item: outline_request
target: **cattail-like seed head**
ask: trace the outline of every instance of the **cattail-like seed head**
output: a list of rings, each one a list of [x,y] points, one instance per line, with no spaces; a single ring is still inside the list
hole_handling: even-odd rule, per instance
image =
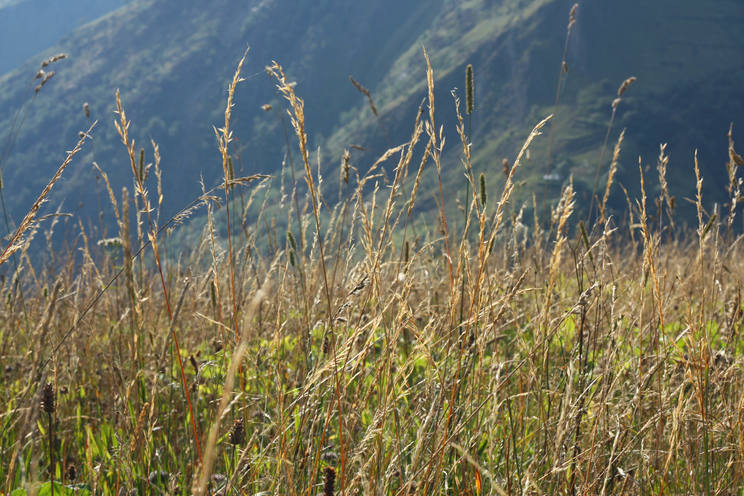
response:
[[[350,154],[347,148],[344,152],[342,159],[342,165],[341,172],[344,183],[348,184],[349,180],[350,160]]]
[[[466,68],[466,113],[471,114],[474,108],[474,91],[473,72],[473,68],[472,64],[468,64]]]
[[[407,264],[409,260],[409,241],[406,241],[405,244],[405,263]]]
[[[228,177],[226,178],[228,181],[228,185],[233,180],[235,176],[234,173],[234,167],[232,157],[228,157],[227,161],[228,169]],[[233,185],[228,186],[231,190],[233,189]]]
[[[83,104],[83,108],[86,118],[90,118],[90,111],[88,102],[86,102]]]
[[[239,418],[234,421],[230,434],[230,444],[235,445],[242,445],[245,441],[246,434],[242,418]]]
[[[287,234],[288,241],[291,249],[290,249],[289,253],[290,259],[290,263],[293,267],[296,265],[295,254],[297,247],[295,239],[291,231],[288,231]]]
[[[485,206],[487,202],[487,196],[486,187],[485,174],[481,173],[479,177],[480,189],[480,194],[481,202],[482,206]]]
[[[511,170],[511,166],[508,159],[507,158],[503,158],[502,163],[503,171],[506,176],[508,176]]]
[[[54,413],[56,407],[54,387],[52,383],[47,383],[44,387],[42,391],[41,407],[46,413],[50,414]]]
[[[324,496],[333,496],[335,488],[336,471],[331,467],[326,467],[324,471]]]
[[[140,148],[139,161],[139,178],[140,182],[144,181],[144,168],[145,152],[144,148]]]
[[[67,468],[66,477],[68,481],[72,482],[76,479],[77,473],[76,468],[74,464],[70,464]]]

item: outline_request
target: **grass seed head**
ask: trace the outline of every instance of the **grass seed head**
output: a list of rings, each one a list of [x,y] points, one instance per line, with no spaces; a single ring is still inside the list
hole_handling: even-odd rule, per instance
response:
[[[569,19],[568,28],[570,31],[576,21],[576,12],[580,4],[576,3],[575,3],[572,7],[569,14]]]
[[[637,80],[637,78],[633,76],[626,79],[621,85],[618,90],[617,95],[618,98],[622,96],[629,86]]]
[[[61,53],[44,60],[41,65],[42,69],[50,65],[51,64],[63,59],[67,58],[67,54],[63,53]]]

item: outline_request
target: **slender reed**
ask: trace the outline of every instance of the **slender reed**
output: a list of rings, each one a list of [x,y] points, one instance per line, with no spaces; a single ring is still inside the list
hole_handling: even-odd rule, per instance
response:
[[[612,110],[610,119],[607,128],[604,140],[600,150],[600,154],[599,159],[595,173],[595,177],[592,192],[589,209],[588,209],[586,221],[588,223],[592,215],[599,182],[600,173],[605,152],[609,138],[612,129],[619,105],[621,103],[623,95],[630,85],[634,83],[637,79],[636,77],[632,76],[623,81],[623,82],[618,89],[616,98],[613,101],[611,106]]]
[[[121,103],[120,94],[117,89],[115,97],[119,120],[114,123],[121,140],[128,152],[131,168],[135,181],[136,192],[143,204],[143,209],[146,213],[149,226],[148,238],[157,267],[166,307],[171,325],[174,321],[174,315],[170,304],[169,295],[166,285],[159,253],[157,238],[159,231],[156,224],[151,215],[152,210],[148,196],[143,183],[144,175],[138,170],[135,158],[135,142],[129,138],[129,127],[131,122],[127,120],[126,115]],[[182,385],[187,402],[198,462],[202,464],[202,457],[197,426],[188,385],[185,375],[178,338],[175,330],[175,326],[171,326],[171,335],[178,361]]]

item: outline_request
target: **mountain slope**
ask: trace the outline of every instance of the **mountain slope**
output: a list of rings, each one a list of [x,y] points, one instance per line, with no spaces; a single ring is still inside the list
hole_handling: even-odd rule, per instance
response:
[[[0,75],[14,69],[29,57],[48,48],[57,43],[66,35],[87,22],[90,22],[124,5],[124,0],[70,0],[63,2],[56,0],[7,0],[0,3]]]
[[[94,178],[90,164],[94,159],[109,173],[116,188],[131,183],[125,154],[112,125],[114,89],[121,88],[122,101],[133,124],[132,133],[139,144],[147,145],[148,161],[152,156],[149,139],[157,140],[163,156],[164,178],[174,205],[198,194],[200,174],[210,183],[221,174],[212,125],[220,125],[228,83],[243,50],[252,46],[243,72],[248,80],[239,87],[233,119],[244,166],[252,170],[271,172],[280,167],[284,140],[276,115],[264,115],[261,105],[275,99],[273,85],[262,69],[274,59],[282,60],[290,75],[298,79],[298,91],[314,96],[306,99],[308,117],[322,134],[331,132],[337,115],[356,101],[357,93],[348,83],[348,70],[367,80],[386,71],[396,42],[409,43],[417,34],[399,31],[400,18],[386,15],[396,4],[388,0],[360,9],[336,6],[336,2],[318,2],[311,6],[295,6],[286,2],[235,2],[219,0],[204,9],[201,2],[164,1],[135,3],[76,32],[66,43],[49,51],[66,51],[70,58],[59,63],[55,77],[27,107],[26,121],[4,171],[7,198],[16,216],[25,209],[24,201],[39,185],[88,122],[81,108],[88,101],[92,119],[100,120],[95,136],[95,143],[67,174],[58,191],[57,198],[73,195],[84,203],[83,210],[95,211]],[[5,136],[15,110],[34,93],[28,85],[37,65],[29,63],[0,81],[0,129]],[[396,7],[401,14],[425,20],[430,14],[424,9],[411,4],[409,13]],[[371,38],[379,39],[379,55],[366,53]]]
[[[215,0],[206,7],[195,0],[138,1],[78,30],[47,53],[66,51],[70,59],[60,62],[54,79],[25,108],[26,120],[3,171],[6,198],[14,218],[18,218],[87,123],[81,104],[89,102],[93,119],[99,119],[94,141],[64,177],[53,201],[66,200],[66,207],[95,219],[101,188],[90,165],[95,160],[110,176],[115,190],[132,183],[126,157],[113,128],[113,94],[117,87],[133,126],[130,132],[152,160],[151,138],[160,145],[166,197],[165,214],[172,213],[198,194],[200,176],[211,186],[222,174],[212,126],[221,124],[227,85],[243,50],[250,45],[233,116],[234,156],[240,173],[275,173],[282,165],[285,138],[277,113],[261,111],[262,104],[273,103],[275,111],[283,106],[263,68],[277,59],[297,82],[296,92],[305,99],[311,150],[321,146],[324,174],[333,185],[342,150],[356,143],[365,151],[353,150],[352,161],[362,171],[391,144],[407,141],[416,111],[425,95],[425,67],[421,47],[426,45],[436,73],[437,122],[446,124],[445,183],[453,193],[462,187],[451,88],[464,86],[464,67],[469,62],[475,66],[476,109],[472,117],[474,168],[487,173],[489,186],[499,183],[502,157],[513,157],[530,128],[547,114],[556,113],[551,171],[559,179],[549,184],[548,198],[554,197],[572,173],[582,206],[587,206],[616,89],[628,75],[639,78],[622,100],[608,143],[610,150],[623,126],[628,128],[618,179],[633,192],[637,189],[638,154],[653,169],[660,143],[669,143],[673,194],[690,197],[692,149],[699,148],[708,199],[723,200],[728,123],[744,113],[744,95],[736,83],[744,68],[739,55],[744,49],[744,7],[736,0],[721,0],[714,11],[692,0],[627,1],[598,0],[581,5],[568,47],[568,72],[558,108],[553,105],[571,1],[551,0],[396,2],[388,0],[358,4],[325,0],[309,5],[276,0],[245,2]],[[6,136],[16,110],[34,94],[29,83],[40,60],[32,60],[0,80],[0,136]],[[519,192],[521,200],[545,188],[548,134],[537,141],[519,178],[527,183]],[[349,83],[349,74],[370,89],[381,117],[374,118],[364,97]],[[425,210],[435,206],[430,194],[419,207]],[[601,168],[603,180],[611,153],[605,152]],[[625,203],[620,194],[610,200],[619,210]]]
[[[622,128],[628,128],[617,178],[632,192],[638,192],[638,155],[651,176],[646,181],[655,184],[655,162],[661,143],[668,143],[667,150],[671,157],[669,179],[674,195],[691,197],[694,189],[693,150],[699,148],[706,198],[721,202],[725,196],[728,124],[744,114],[744,90],[736,86],[744,70],[744,62],[739,55],[744,49],[744,32],[731,27],[744,25],[744,5],[735,1],[718,2],[715,12],[693,1],[662,0],[654,3],[601,1],[581,4],[568,47],[568,71],[558,107],[554,107],[556,86],[566,32],[566,23],[572,2],[537,2],[508,16],[513,24],[501,30],[492,28],[484,2],[470,2],[476,20],[468,24],[466,15],[459,12],[459,36],[451,35],[442,49],[426,36],[419,41],[431,49],[437,80],[440,122],[450,122],[447,140],[455,155],[459,152],[448,90],[457,86],[463,99],[465,65],[471,62],[475,66],[476,110],[471,121],[475,170],[490,172],[489,177],[499,177],[502,157],[513,158],[532,126],[548,114],[555,114],[551,173],[560,178],[550,184],[549,195],[554,198],[572,173],[580,196],[579,208],[587,207],[614,98],[621,83],[629,76],[637,77],[620,104],[601,167],[603,186],[613,146]],[[408,73],[406,84],[373,89],[377,95],[408,93],[407,99],[397,95],[388,113],[413,115],[424,93],[424,68],[419,51],[397,63],[383,81],[395,81],[397,74]],[[526,200],[534,190],[542,196],[550,130],[534,144],[530,160],[518,178],[528,181],[520,196]],[[333,138],[339,145],[373,133],[372,124],[357,121],[358,129],[346,125]],[[611,202],[619,209],[625,208],[625,198],[618,189]],[[405,137],[410,123],[405,122],[391,133]],[[485,31],[490,34],[475,43],[467,43]],[[454,184],[463,184],[458,168]],[[455,64],[452,52],[463,54]],[[734,137],[743,136],[734,126]]]

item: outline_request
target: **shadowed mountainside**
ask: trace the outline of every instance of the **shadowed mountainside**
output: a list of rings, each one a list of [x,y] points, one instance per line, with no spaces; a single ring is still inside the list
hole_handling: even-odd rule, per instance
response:
[[[66,35],[88,22],[93,21],[124,4],[124,0],[79,0],[60,2],[56,0],[0,0],[0,75],[12,70],[35,54],[42,51],[59,42]]]
[[[113,94],[120,87],[124,106],[133,123],[131,133],[152,161],[151,139],[160,145],[166,200],[163,213],[170,214],[198,195],[200,176],[210,187],[222,174],[212,126],[221,124],[227,83],[243,50],[250,45],[233,116],[235,173],[277,173],[285,153],[284,134],[277,113],[261,111],[262,104],[283,107],[263,67],[275,59],[284,66],[305,101],[311,150],[320,147],[323,172],[333,186],[343,149],[355,143],[366,151],[352,150],[352,164],[364,171],[387,147],[406,141],[425,90],[423,46],[429,51],[435,71],[439,122],[445,124],[447,169],[444,177],[447,187],[457,191],[462,184],[451,89],[458,86],[462,98],[466,63],[475,66],[476,105],[472,120],[474,169],[486,173],[491,185],[501,180],[501,158],[512,158],[532,125],[549,113],[556,113],[548,197],[554,199],[572,174],[580,203],[588,203],[616,89],[627,76],[637,77],[620,104],[601,167],[602,184],[619,130],[628,127],[617,177],[632,193],[638,184],[638,155],[652,172],[660,143],[669,143],[671,192],[689,197],[694,186],[691,166],[693,150],[699,147],[708,201],[725,199],[726,134],[730,122],[744,112],[737,74],[743,74],[744,30],[732,28],[744,24],[744,8],[736,0],[723,0],[712,10],[695,1],[622,2],[600,1],[580,6],[569,42],[560,106],[553,107],[571,1],[534,0],[407,3],[384,1],[355,5],[329,0],[307,5],[274,0],[247,2],[216,0],[207,6],[193,0],[138,1],[79,29],[46,53],[67,52],[70,58],[59,63],[54,79],[34,98],[31,79],[41,59],[34,58],[0,80],[0,134],[4,140],[19,106],[26,119],[2,172],[7,203],[14,219],[20,216],[88,122],[81,106],[89,101],[92,119],[99,119],[94,142],[66,173],[53,199],[91,220],[101,209],[102,186],[90,163],[96,161],[109,175],[115,190],[132,183],[127,158],[113,127]],[[535,143],[528,164],[521,173],[526,185],[516,194],[522,200],[544,189],[549,131]],[[365,98],[349,83],[349,74],[371,90],[380,118],[374,118]],[[619,191],[609,202],[620,210],[626,203]],[[420,208],[434,207],[433,198]],[[431,173],[423,184],[433,184]]]

